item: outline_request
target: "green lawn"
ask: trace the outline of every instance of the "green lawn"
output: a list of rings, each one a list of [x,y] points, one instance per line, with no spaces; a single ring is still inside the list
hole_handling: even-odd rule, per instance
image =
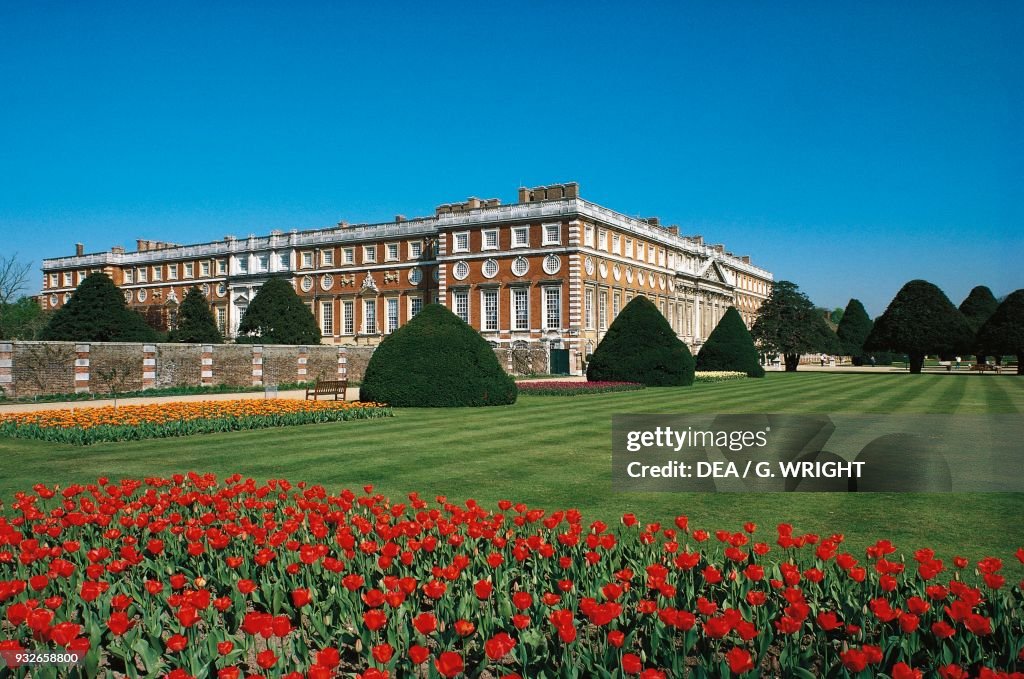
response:
[[[371,484],[396,499],[415,489],[426,499],[442,493],[459,502],[471,497],[489,505],[504,497],[551,509],[579,507],[586,517],[614,521],[624,512],[635,512],[644,520],[670,521],[676,514],[687,513],[694,527],[737,529],[745,520],[757,521],[764,537],[773,539],[775,523],[792,522],[800,532],[843,533],[856,552],[880,537],[892,539],[905,553],[929,545],[942,557],[999,555],[1017,577],[1024,571],[1010,555],[1024,543],[1024,494],[615,494],[610,489],[610,418],[615,413],[1019,413],[1024,411],[1024,378],[971,375],[796,373],[771,373],[764,379],[576,397],[522,397],[515,406],[477,409],[399,409],[394,418],[129,443],[105,444],[83,448],[0,438],[0,497],[8,501],[14,491],[38,483],[91,482],[101,475],[138,478],[191,470],[316,482],[335,488]]]

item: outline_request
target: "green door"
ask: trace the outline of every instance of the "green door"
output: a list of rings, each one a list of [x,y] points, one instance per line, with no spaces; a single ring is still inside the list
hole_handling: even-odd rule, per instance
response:
[[[550,349],[550,374],[569,374],[569,349]]]

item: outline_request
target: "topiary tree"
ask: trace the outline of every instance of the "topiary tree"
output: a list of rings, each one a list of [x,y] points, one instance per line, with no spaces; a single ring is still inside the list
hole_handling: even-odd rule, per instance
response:
[[[237,342],[244,343],[286,344],[299,345],[316,345],[321,343],[321,334],[313,314],[297,294],[289,281],[281,277],[275,276],[269,278],[261,287],[249,305],[239,325]]]
[[[841,344],[842,354],[851,356],[854,364],[858,366],[863,365],[865,361],[864,343],[871,331],[873,324],[861,302],[856,299],[851,299],[842,314],[836,333]]]
[[[158,340],[159,334],[146,323],[141,315],[127,307],[123,294],[104,273],[93,273],[83,280],[72,294],[70,300],[53,314],[40,339],[54,341],[139,342],[151,342]]]
[[[800,354],[822,352],[836,355],[842,350],[836,334],[828,326],[824,318],[795,283],[783,280],[775,283],[769,296],[761,306],[751,332],[762,351],[783,353],[786,372],[797,371]]]
[[[1007,296],[978,332],[978,343],[982,351],[998,356],[1014,354],[1017,358],[1017,375],[1024,375],[1024,289],[1019,289]]]
[[[177,327],[171,331],[170,338],[171,342],[189,343],[218,344],[223,342],[223,338],[219,330],[212,310],[204,295],[199,287],[193,286],[186,294],[178,310],[178,320]]]
[[[517,388],[513,379],[502,368],[491,346],[471,327],[442,305],[428,304],[408,322],[383,340],[373,353],[365,371],[360,392],[360,400],[382,402],[401,407],[452,407],[506,405],[514,403],[517,397]]]
[[[750,377],[763,377],[765,372],[759,361],[759,355],[752,338],[737,310],[730,305],[725,313],[700,350],[696,358],[696,371],[737,371],[744,372]]]
[[[935,353],[948,355],[967,351],[972,344],[973,335],[965,318],[938,287],[924,280],[912,280],[903,286],[882,315],[877,319],[864,345],[867,350],[885,350],[907,353],[911,373],[919,375],[926,354]]]
[[[960,304],[959,309],[967,321],[975,337],[975,342],[972,349],[978,350],[977,336],[980,329],[996,310],[999,305],[991,290],[986,286],[976,286]],[[976,355],[977,363],[982,364],[986,362],[987,355],[980,353]]]
[[[604,337],[593,353],[587,368],[587,379],[591,381],[621,381],[638,382],[650,386],[690,386],[694,380],[695,361],[686,345],[680,340],[654,304],[644,296],[638,296],[625,306],[608,329]]]

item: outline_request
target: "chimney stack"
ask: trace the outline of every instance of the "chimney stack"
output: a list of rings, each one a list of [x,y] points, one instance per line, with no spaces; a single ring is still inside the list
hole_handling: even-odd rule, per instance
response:
[[[76,256],[80,256],[84,255],[84,244],[82,243],[76,243],[75,246],[75,250]]]

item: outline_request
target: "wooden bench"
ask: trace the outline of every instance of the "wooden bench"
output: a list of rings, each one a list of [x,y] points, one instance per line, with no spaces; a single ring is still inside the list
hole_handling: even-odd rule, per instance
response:
[[[999,375],[1000,371],[1000,366],[981,363],[970,366],[970,370],[982,373],[987,372],[993,372]]]
[[[306,387],[306,401],[312,396],[313,400],[318,400],[319,395],[333,395],[336,401],[340,395],[342,400],[346,400],[347,380],[318,380],[312,385]]]

